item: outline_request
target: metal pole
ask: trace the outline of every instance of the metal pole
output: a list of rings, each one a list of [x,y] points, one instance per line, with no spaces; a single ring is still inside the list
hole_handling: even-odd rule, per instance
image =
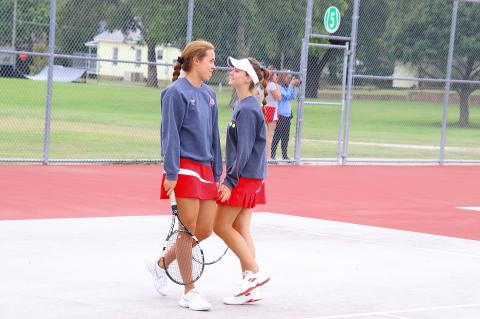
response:
[[[302,132],[304,109],[304,105],[306,86],[307,75],[308,57],[308,48],[309,38],[311,31],[312,20],[313,6],[313,0],[307,0],[307,6],[305,24],[305,34],[302,45],[301,58],[300,65],[301,79],[300,94],[298,102],[297,116],[296,125],[295,152],[294,157],[296,163],[299,164],[301,157],[301,144]]]
[[[16,49],[16,45],[17,21],[17,0],[14,0],[13,3],[14,4],[13,11],[13,18],[12,35],[11,46],[14,51]]]
[[[358,29],[358,25],[360,4],[360,0],[354,0],[354,6],[352,20],[351,40],[352,39],[351,45],[350,58],[348,68],[347,92],[346,99],[346,111],[345,120],[344,141],[344,145],[342,159],[343,164],[347,163],[348,155],[349,131],[351,107],[352,91],[354,71],[356,60],[357,37]]]
[[[348,60],[349,46],[348,41],[345,45],[344,54],[343,64],[342,79],[341,105],[340,116],[340,121],[338,133],[337,150],[337,163],[341,163],[342,139],[342,133],[344,129],[345,105],[346,84],[347,80],[347,70]]]
[[[16,50],[16,43],[17,23],[17,0],[14,0],[13,3],[13,14],[12,29],[12,33],[11,46],[12,50]],[[14,60],[13,67],[15,71],[16,69],[16,56],[13,56]]]
[[[443,164],[445,160],[446,131],[447,127],[449,100],[451,81],[454,49],[457,19],[458,14],[459,0],[454,0],[453,4],[453,8],[451,25],[448,56],[447,64],[446,79],[445,87],[443,104],[442,127],[440,146],[439,163]]]
[[[54,57],[55,45],[56,18],[56,0],[51,0],[50,5],[50,15],[49,38],[49,48],[48,69],[47,92],[46,100],[45,123],[44,139],[43,160],[43,165],[48,165],[49,155],[50,132],[51,120],[52,98],[53,76]]]
[[[188,5],[187,24],[187,29],[186,42],[187,44],[192,41],[192,37],[193,21],[194,4],[194,0],[189,0]]]

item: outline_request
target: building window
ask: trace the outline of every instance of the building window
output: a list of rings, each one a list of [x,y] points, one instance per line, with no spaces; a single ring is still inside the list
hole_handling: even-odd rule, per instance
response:
[[[118,60],[118,52],[119,54],[118,50],[119,51],[118,47],[114,47],[113,50],[112,59],[114,60]],[[115,61],[111,63],[114,65],[117,65],[118,63],[119,62]]]
[[[142,51],[141,49],[137,49],[136,52],[136,56],[135,60],[137,63],[136,62],[135,67],[139,68],[140,66],[141,68],[141,64],[138,63],[141,62],[142,58]]]
[[[163,50],[159,50],[158,52],[157,50],[157,61],[162,61],[163,59]]]

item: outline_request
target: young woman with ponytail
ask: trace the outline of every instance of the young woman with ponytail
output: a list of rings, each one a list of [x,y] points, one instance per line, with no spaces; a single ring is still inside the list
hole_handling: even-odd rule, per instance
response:
[[[264,107],[266,103],[265,96],[261,106],[254,95],[256,86],[261,85],[265,93],[269,74],[268,70],[260,66],[257,60],[251,58],[239,60],[229,57],[227,62],[234,69],[230,72],[229,84],[234,87],[238,97],[227,132],[226,151],[226,163],[227,169],[226,176],[219,188],[218,208],[215,220],[214,231],[220,236],[239,259],[243,278],[239,286],[232,295],[224,299],[224,303],[237,305],[255,302],[261,299],[259,287],[266,283],[270,278],[258,265],[255,260],[255,248],[250,231],[251,209],[257,204],[265,204],[265,193],[264,180],[267,168],[265,151],[266,147],[266,128]]]
[[[218,111],[215,91],[203,82],[210,80],[215,67],[215,54],[213,45],[206,41],[193,41],[188,44],[182,52],[175,65],[172,79],[173,83],[162,91],[161,96],[162,119],[161,126],[161,147],[164,160],[164,170],[161,188],[161,199],[168,199],[170,194],[174,189],[176,197],[180,218],[185,226],[200,240],[207,238],[212,233],[216,210],[216,200],[218,193],[218,185],[222,171],[222,162],[218,123]],[[156,289],[162,296],[167,294],[167,276],[164,269],[175,259],[175,254],[166,252],[166,266],[161,258],[157,258],[147,261],[148,268],[152,275]],[[184,286],[184,293],[179,301],[180,306],[195,310],[208,310],[212,307],[196,290],[194,284]],[[179,79],[180,69],[186,73],[185,77]]]

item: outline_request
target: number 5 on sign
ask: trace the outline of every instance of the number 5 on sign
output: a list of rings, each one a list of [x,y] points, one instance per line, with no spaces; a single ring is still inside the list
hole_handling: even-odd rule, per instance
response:
[[[339,29],[341,18],[340,12],[337,7],[331,6],[326,11],[324,17],[324,24],[325,28],[328,33],[333,33],[337,31]]]

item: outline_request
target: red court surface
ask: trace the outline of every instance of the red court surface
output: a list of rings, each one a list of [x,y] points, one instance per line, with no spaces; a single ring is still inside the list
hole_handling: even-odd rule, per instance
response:
[[[459,209],[458,207],[480,207],[480,166],[274,166],[269,166],[269,175],[267,181],[267,205],[257,206],[256,211],[279,213],[425,233],[480,240],[480,211]],[[159,186],[162,169],[161,165],[2,165],[0,169],[0,220],[148,215],[169,214],[168,202],[159,200]]]

